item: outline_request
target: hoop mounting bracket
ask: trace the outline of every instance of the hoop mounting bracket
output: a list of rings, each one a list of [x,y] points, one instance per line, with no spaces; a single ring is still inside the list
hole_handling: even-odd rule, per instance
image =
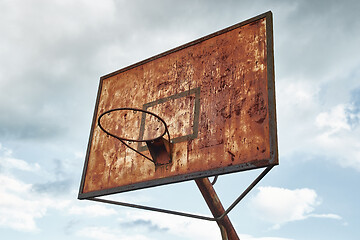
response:
[[[155,166],[163,165],[171,163],[171,151],[172,143],[162,137],[149,141],[145,141],[148,148]]]

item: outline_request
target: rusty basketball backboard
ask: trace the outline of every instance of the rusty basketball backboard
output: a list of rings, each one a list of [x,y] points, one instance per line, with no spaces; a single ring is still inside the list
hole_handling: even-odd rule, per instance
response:
[[[278,164],[273,54],[272,18],[271,11],[148,59],[101,77],[79,195],[80,199],[99,196],[211,176],[265,167]],[[102,131],[99,126],[99,118],[104,112],[120,108],[135,108],[151,112],[159,116],[166,122],[171,138],[172,145],[170,153],[171,162],[161,165],[157,165],[128,148],[117,139]],[[105,114],[101,120],[102,125],[110,132],[128,139],[141,139],[152,138],[164,130],[163,124],[143,112],[127,110]],[[142,142],[128,142],[129,145],[146,156],[150,156],[148,146]]]

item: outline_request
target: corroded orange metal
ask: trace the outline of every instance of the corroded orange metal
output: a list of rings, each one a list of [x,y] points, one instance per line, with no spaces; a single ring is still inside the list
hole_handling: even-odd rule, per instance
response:
[[[213,175],[245,170],[278,164],[277,149],[273,70],[272,42],[268,42],[272,37],[268,28],[268,18],[264,17],[250,22],[226,29],[105,76],[101,78],[94,118],[88,149],[80,194],[95,196],[130,190]],[[127,148],[117,140],[108,136],[97,126],[96,121],[100,114],[108,110],[125,107],[141,108],[159,115],[167,124],[171,137],[174,141],[171,152],[171,163],[158,166]],[[138,114],[115,114],[103,120],[103,124],[111,128],[113,133],[130,138],[150,138],[159,135],[163,129],[153,121]],[[145,144],[129,143],[150,156]]]
[[[207,204],[211,212],[215,218],[219,218],[221,215],[225,213],[225,210],[213,187],[208,178],[202,178],[198,179],[194,179]],[[240,240],[227,214],[224,217],[217,222],[222,232],[223,238],[223,239],[232,240]]]

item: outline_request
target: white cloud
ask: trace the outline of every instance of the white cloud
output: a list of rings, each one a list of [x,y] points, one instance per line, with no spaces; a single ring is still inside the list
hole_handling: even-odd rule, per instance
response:
[[[41,198],[37,196],[31,192],[31,184],[27,184],[16,179],[8,176],[0,175],[0,225],[6,227],[22,231],[34,231],[38,230],[35,220],[39,218],[45,217],[48,207],[58,208],[62,206],[62,204],[49,199],[50,198]]]
[[[158,213],[143,212],[141,213],[128,212],[127,216],[123,219],[119,219],[120,222],[128,222],[147,221],[156,224],[156,227],[160,229],[167,229],[167,233],[170,235],[180,236],[183,239],[213,239],[215,240],[221,238],[221,234],[219,229],[216,223],[207,221],[188,218]]]
[[[318,218],[326,218],[330,219],[341,220],[342,218],[341,216],[334,214],[311,214],[308,216]]]
[[[12,175],[13,170],[29,171],[33,174],[40,173],[36,171],[40,168],[38,164],[28,164],[26,161],[12,157],[12,150],[4,147],[0,145],[0,161],[2,170],[0,174],[0,226],[22,231],[35,231],[39,230],[35,219],[44,218],[49,208],[58,209],[62,209],[68,205],[68,201],[56,199],[56,200],[50,198],[46,196],[41,196],[37,193],[33,191],[33,184],[31,183],[22,181]]]
[[[341,219],[341,217],[335,214],[313,214],[316,207],[321,203],[315,191],[316,190],[305,188],[292,190],[283,188],[271,187],[259,187],[258,192],[251,200],[251,205],[255,208],[256,212],[263,220],[274,224],[273,228],[277,229],[287,222],[302,220],[312,217],[316,217],[336,219]]]
[[[114,209],[105,207],[106,206],[101,205],[97,205],[91,204],[93,205],[87,205],[82,202],[83,203],[81,207],[79,206],[73,206],[68,209],[68,213],[70,214],[77,215],[84,215],[94,217],[104,216],[108,216],[113,215],[117,213]]]
[[[275,223],[282,223],[290,221],[299,220],[305,219],[307,214],[313,211],[315,206],[319,204],[316,192],[313,190],[304,188],[304,189],[289,190],[289,189],[270,187],[258,187],[259,192],[253,200],[253,203],[260,212],[263,213],[262,216],[265,220],[269,220]]]
[[[123,231],[111,228],[105,227],[87,227],[77,231],[76,235],[82,237],[84,237],[88,239],[103,240],[149,240],[151,239],[141,234],[127,235],[123,232]]]
[[[314,117],[318,111],[318,101],[320,88],[316,82],[308,82],[301,79],[291,79],[291,78],[284,81],[279,81],[277,84],[276,95],[277,99],[278,131],[279,148],[283,157],[296,151],[300,151],[306,148],[313,132],[313,127]]]
[[[347,121],[347,117],[345,105],[343,104],[339,104],[331,109],[330,112],[323,112],[317,115],[316,120],[316,125],[321,128],[328,128],[330,131],[330,133],[334,133],[343,130],[350,130],[350,126]]]
[[[360,171],[360,137],[360,128],[358,128],[357,124],[352,124],[352,121],[355,122],[360,118],[360,114],[351,111],[355,107],[351,104],[338,104],[329,110],[319,113],[316,118],[316,124],[319,132],[313,142],[315,143],[317,148],[320,153],[327,155],[331,158],[336,160],[341,167],[350,167]]]
[[[71,165],[68,160],[61,161],[59,160],[54,161],[55,167],[55,174],[52,174],[47,171],[41,171],[39,164],[28,164],[25,160],[14,158],[12,149],[4,147],[0,144],[0,165],[1,169],[0,174],[0,226],[20,231],[30,232],[39,231],[37,220],[46,217],[47,213],[50,209],[57,210],[68,215],[80,215],[84,217],[95,217],[108,216],[116,214],[116,210],[100,205],[92,204],[81,202],[81,207],[79,201],[73,199],[69,199],[69,195],[65,194],[59,195],[55,198],[47,188],[52,187],[59,191],[62,181],[54,182],[48,182],[47,177],[53,178],[55,175],[62,178],[64,173],[72,170]],[[27,173],[26,177],[27,181],[21,180],[23,174],[17,175],[19,170]],[[33,179],[40,179],[46,183],[40,183],[32,182]],[[39,191],[39,188],[45,188],[46,191]]]
[[[24,171],[34,171],[40,169],[40,165],[37,163],[30,165],[32,164],[29,164],[25,161],[19,159],[8,157],[3,157],[0,159],[2,164],[0,164],[7,167],[5,168],[12,168]]]
[[[278,86],[279,97],[283,99],[288,99],[284,103],[288,106],[296,106],[303,109],[313,105],[314,101],[316,98],[320,90],[319,83],[304,81],[304,79],[287,79],[287,81],[281,81]]]
[[[146,226],[153,229],[157,229],[159,231],[164,231],[168,239],[174,238],[178,239],[220,239],[221,237],[220,230],[215,222],[210,222],[169,215],[158,213],[141,212],[140,214],[135,211],[128,211],[126,217],[117,219],[121,227],[116,229],[108,227],[87,227],[79,230],[76,234],[78,236],[98,240],[125,240],[129,239],[134,240],[147,240],[154,239],[150,233],[151,229],[144,229]],[[293,240],[288,238],[274,237],[257,237],[247,234],[239,234],[240,239],[245,240]]]
[[[6,169],[6,171],[8,171],[12,169],[15,169],[25,171],[35,171],[40,169],[40,165],[38,163],[30,164],[23,160],[15,158],[12,155],[12,150],[2,146],[1,142],[0,144],[0,165],[2,169]]]
[[[320,84],[316,82],[311,82],[304,80],[289,79],[289,82],[280,81],[277,85],[277,97],[279,148],[282,156],[290,155],[299,152],[303,152],[306,150],[307,154],[314,154],[318,156],[323,156],[327,159],[343,167],[350,167],[360,172],[360,130],[360,113],[358,110],[358,103],[355,101],[345,102],[332,102],[328,103],[327,97],[335,98],[331,93],[324,94],[325,90],[321,90]]]

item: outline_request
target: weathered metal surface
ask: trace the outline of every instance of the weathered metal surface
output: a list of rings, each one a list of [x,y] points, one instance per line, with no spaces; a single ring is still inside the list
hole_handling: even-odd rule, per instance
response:
[[[225,213],[225,210],[222,205],[213,187],[208,178],[202,178],[198,179],[194,179],[207,204],[211,212],[215,218],[219,218],[223,214]],[[227,214],[224,217],[217,221],[218,224],[221,230],[223,240],[240,240]]]
[[[101,78],[82,181],[79,198],[91,197],[209,176],[278,164],[276,131],[272,36],[272,18],[270,12],[245,22],[236,25],[105,76]],[[159,115],[167,124],[173,143],[170,163],[157,167],[150,161],[132,151],[100,130],[96,123],[100,114],[111,109],[127,107],[141,108]],[[164,130],[155,121],[141,115],[126,116],[119,114],[104,119],[104,125],[111,126],[114,133],[131,138],[147,139],[158,136]],[[150,155],[145,143],[131,144],[144,154]]]

